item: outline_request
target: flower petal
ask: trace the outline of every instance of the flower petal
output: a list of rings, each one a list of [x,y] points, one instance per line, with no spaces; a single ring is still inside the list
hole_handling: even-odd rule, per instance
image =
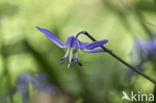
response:
[[[75,37],[73,36],[69,36],[67,39],[66,43],[66,47],[69,48],[71,48],[76,49],[77,47],[77,41]]]
[[[107,43],[109,41],[107,40],[103,40],[99,41],[95,41],[91,43],[90,43],[84,47],[86,48],[84,49],[90,49],[88,50],[93,49],[99,47]]]
[[[80,49],[84,52],[91,53],[103,52],[107,52],[103,49],[94,49],[90,50]],[[112,52],[112,50],[108,49],[108,50]]]
[[[45,36],[49,39],[55,44],[62,48],[65,48],[65,46],[53,33],[48,30],[38,27],[36,27],[37,29],[41,31],[41,32],[45,34]]]
[[[79,41],[78,39],[77,41],[78,47],[81,48],[85,48],[89,43]]]

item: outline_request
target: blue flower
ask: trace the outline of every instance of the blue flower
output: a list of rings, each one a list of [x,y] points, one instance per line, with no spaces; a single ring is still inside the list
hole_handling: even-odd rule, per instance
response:
[[[33,84],[37,90],[42,91],[54,93],[56,91],[56,87],[53,85],[49,83],[49,79],[47,75],[45,74],[41,74],[36,76],[35,75],[34,80],[35,80]]]
[[[14,88],[5,95],[3,99],[5,99],[3,100],[4,102],[6,98],[13,96],[15,93],[19,93],[20,94],[22,99],[22,103],[29,103],[30,101],[30,86],[34,87],[33,88],[33,90],[42,91],[50,93],[56,93],[57,90],[55,86],[47,81],[49,80],[47,75],[46,74],[32,75],[28,73],[24,73],[20,75],[19,75],[16,80],[16,82]]]
[[[61,48],[67,48],[67,51],[64,56],[61,60],[62,65],[63,64],[67,58],[69,54],[68,69],[69,69],[71,65],[73,59],[74,53],[75,55],[75,63],[77,63],[81,66],[82,64],[80,63],[79,54],[79,49],[84,52],[90,53],[105,52],[107,52],[103,49],[96,49],[94,48],[100,47],[108,42],[108,40],[95,41],[91,43],[82,42],[73,36],[69,36],[67,39],[65,44],[63,43],[51,32],[49,30],[38,27],[35,27],[39,30],[43,33],[44,33],[47,38],[49,39],[55,44]]]
[[[131,57],[132,59],[131,64],[136,66],[141,70],[145,69],[143,67],[143,66],[145,62],[145,61],[149,60],[150,61],[154,61],[155,63],[156,55],[156,42],[153,37],[148,40],[141,39],[137,39],[134,44],[134,46],[131,53]]]
[[[31,75],[30,75],[26,73],[22,74],[17,78],[15,89],[16,87],[16,92],[19,92],[21,94],[22,102],[23,103],[29,103],[30,97],[29,88],[29,84],[30,84],[32,79]]]

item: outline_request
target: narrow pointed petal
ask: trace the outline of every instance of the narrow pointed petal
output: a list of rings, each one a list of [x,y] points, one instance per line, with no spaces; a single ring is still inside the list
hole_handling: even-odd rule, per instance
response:
[[[77,41],[75,37],[74,36],[70,36],[67,38],[66,45],[69,49],[70,48],[76,49],[77,47]]]
[[[107,52],[105,50],[101,49],[96,49],[88,50],[80,49],[84,52],[91,53],[103,52]],[[112,50],[109,50],[108,48],[108,50],[112,52]]]
[[[53,33],[46,29],[40,28],[41,27],[36,27],[37,29],[41,31],[41,32],[45,34],[45,36],[55,44],[62,48],[65,48],[65,46]]]
[[[108,42],[108,40],[103,40],[99,41],[95,41],[91,43],[90,43],[84,47],[86,48],[84,49],[90,49],[88,50],[93,49],[99,47],[100,47]]]

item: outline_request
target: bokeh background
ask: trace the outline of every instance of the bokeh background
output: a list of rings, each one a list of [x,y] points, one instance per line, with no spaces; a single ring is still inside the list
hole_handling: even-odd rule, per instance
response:
[[[72,99],[71,103],[121,103],[122,92],[123,90],[129,93],[133,91],[137,93],[139,91],[142,93],[154,93],[154,85],[143,77],[135,73],[129,73],[128,68],[107,53],[86,53],[80,52],[80,59],[83,65],[83,67],[77,66],[74,62],[69,70],[67,70],[67,62],[64,64],[60,64],[60,58],[63,57],[66,50],[58,47],[45,37],[36,27],[37,26],[48,29],[54,33],[64,43],[69,35],[74,35],[83,30],[87,31],[98,40],[108,39],[110,43],[107,43],[106,47],[113,50],[113,52],[126,61],[130,63],[136,57],[131,58],[131,53],[133,50],[135,42],[138,38],[148,39],[150,35],[156,34],[156,0],[78,0],[13,0],[0,0],[0,82],[0,96],[2,97],[11,90],[16,85],[16,81],[19,75],[26,72],[33,75],[35,74],[44,73],[48,75],[52,84],[56,86],[63,96],[68,96],[68,99]],[[154,79],[156,79],[156,67],[153,65],[155,61],[149,61],[147,60],[145,64],[145,69],[142,71]],[[22,103],[20,94],[16,93],[11,97],[6,98],[5,103]],[[49,95],[38,97],[36,91],[30,90],[32,95],[30,103],[35,103],[34,99],[46,99]],[[86,42],[93,42],[85,36],[81,35],[79,39]],[[49,101],[40,103],[68,103],[66,99],[61,102],[56,101],[54,102]],[[129,103],[128,101],[124,100],[125,103]],[[60,98],[60,96],[56,96],[55,98]]]

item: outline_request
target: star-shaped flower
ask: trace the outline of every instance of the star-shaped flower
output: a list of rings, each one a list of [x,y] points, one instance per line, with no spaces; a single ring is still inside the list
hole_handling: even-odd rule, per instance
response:
[[[43,28],[37,27],[35,27],[39,30],[43,33],[44,33],[47,38],[49,39],[55,44],[61,48],[67,48],[67,51],[64,56],[61,60],[62,65],[63,64],[68,56],[69,54],[68,69],[69,69],[71,65],[73,59],[74,53],[75,55],[75,63],[77,63],[81,66],[82,64],[80,63],[79,56],[79,49],[84,52],[90,53],[105,52],[107,52],[103,49],[96,49],[94,48],[100,47],[108,42],[108,40],[95,41],[91,43],[89,43],[83,42],[79,40],[73,36],[69,36],[67,39],[65,44],[60,41],[55,35],[55,34],[48,30]]]

